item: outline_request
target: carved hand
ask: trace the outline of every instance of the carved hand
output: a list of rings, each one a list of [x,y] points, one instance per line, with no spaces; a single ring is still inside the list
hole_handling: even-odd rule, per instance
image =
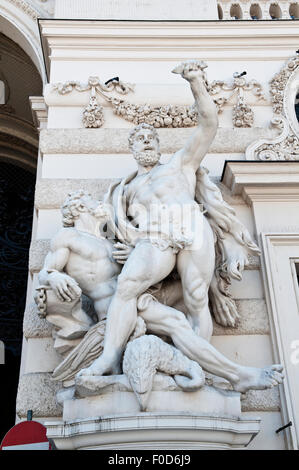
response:
[[[113,247],[117,249],[116,250],[112,252],[112,255],[115,260],[120,264],[125,264],[126,261],[130,254],[133,249],[133,248],[125,244],[120,243],[116,243]]]
[[[75,299],[81,296],[82,292],[76,281],[65,273],[55,272],[50,272],[48,280],[49,284],[57,296],[62,302],[66,301],[70,302]]]
[[[205,75],[204,70],[207,66],[204,61],[200,61],[192,60],[194,61],[190,61],[184,62],[180,64],[172,70],[172,73],[182,74],[180,75],[185,79],[190,82],[199,79],[205,82],[206,85],[206,79]]]

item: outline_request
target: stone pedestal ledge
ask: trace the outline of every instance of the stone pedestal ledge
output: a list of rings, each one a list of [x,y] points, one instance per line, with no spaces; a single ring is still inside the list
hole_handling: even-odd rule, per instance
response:
[[[241,448],[246,447],[258,433],[260,429],[260,418],[243,418],[201,415],[184,413],[168,413],[147,413],[112,415],[66,422],[50,422],[46,423],[48,438],[53,440],[58,450],[105,450],[143,450],[147,449],[180,450],[194,449],[209,450]]]

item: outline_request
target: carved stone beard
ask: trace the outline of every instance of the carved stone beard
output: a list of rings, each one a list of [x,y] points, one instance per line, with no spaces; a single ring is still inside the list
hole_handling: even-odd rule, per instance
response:
[[[155,151],[156,150],[146,150],[148,151],[140,152],[133,152],[133,155],[138,164],[145,167],[152,167],[157,163],[159,162],[161,155],[160,153]]]

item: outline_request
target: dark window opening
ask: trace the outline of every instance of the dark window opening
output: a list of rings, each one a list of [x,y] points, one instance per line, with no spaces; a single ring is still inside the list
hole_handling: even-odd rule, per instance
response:
[[[15,423],[15,406],[18,382],[22,343],[23,318],[25,306],[28,272],[28,259],[31,236],[34,198],[35,182],[35,175],[20,167],[8,163],[0,162],[0,340],[5,344],[5,364],[0,364],[1,382],[6,385],[1,388],[1,399],[0,442],[6,433]]]

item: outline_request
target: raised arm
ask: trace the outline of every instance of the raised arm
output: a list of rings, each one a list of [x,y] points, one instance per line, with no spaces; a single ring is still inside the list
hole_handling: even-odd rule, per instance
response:
[[[174,157],[180,160],[181,165],[192,167],[195,172],[198,169],[202,160],[206,154],[216,134],[218,125],[218,118],[216,105],[207,90],[207,84],[204,70],[207,66],[203,61],[189,61],[180,65],[173,70],[173,73],[179,73],[186,80],[190,83],[191,90],[195,99],[198,115],[198,125],[195,131],[189,139],[183,149],[176,153]]]
[[[58,298],[62,301],[70,301],[81,295],[81,290],[75,280],[66,274],[63,270],[69,259],[70,251],[65,242],[64,244],[65,232],[63,229],[52,241],[51,244],[51,250],[46,256],[43,269],[40,272],[38,277],[40,284],[47,285],[53,289]]]

